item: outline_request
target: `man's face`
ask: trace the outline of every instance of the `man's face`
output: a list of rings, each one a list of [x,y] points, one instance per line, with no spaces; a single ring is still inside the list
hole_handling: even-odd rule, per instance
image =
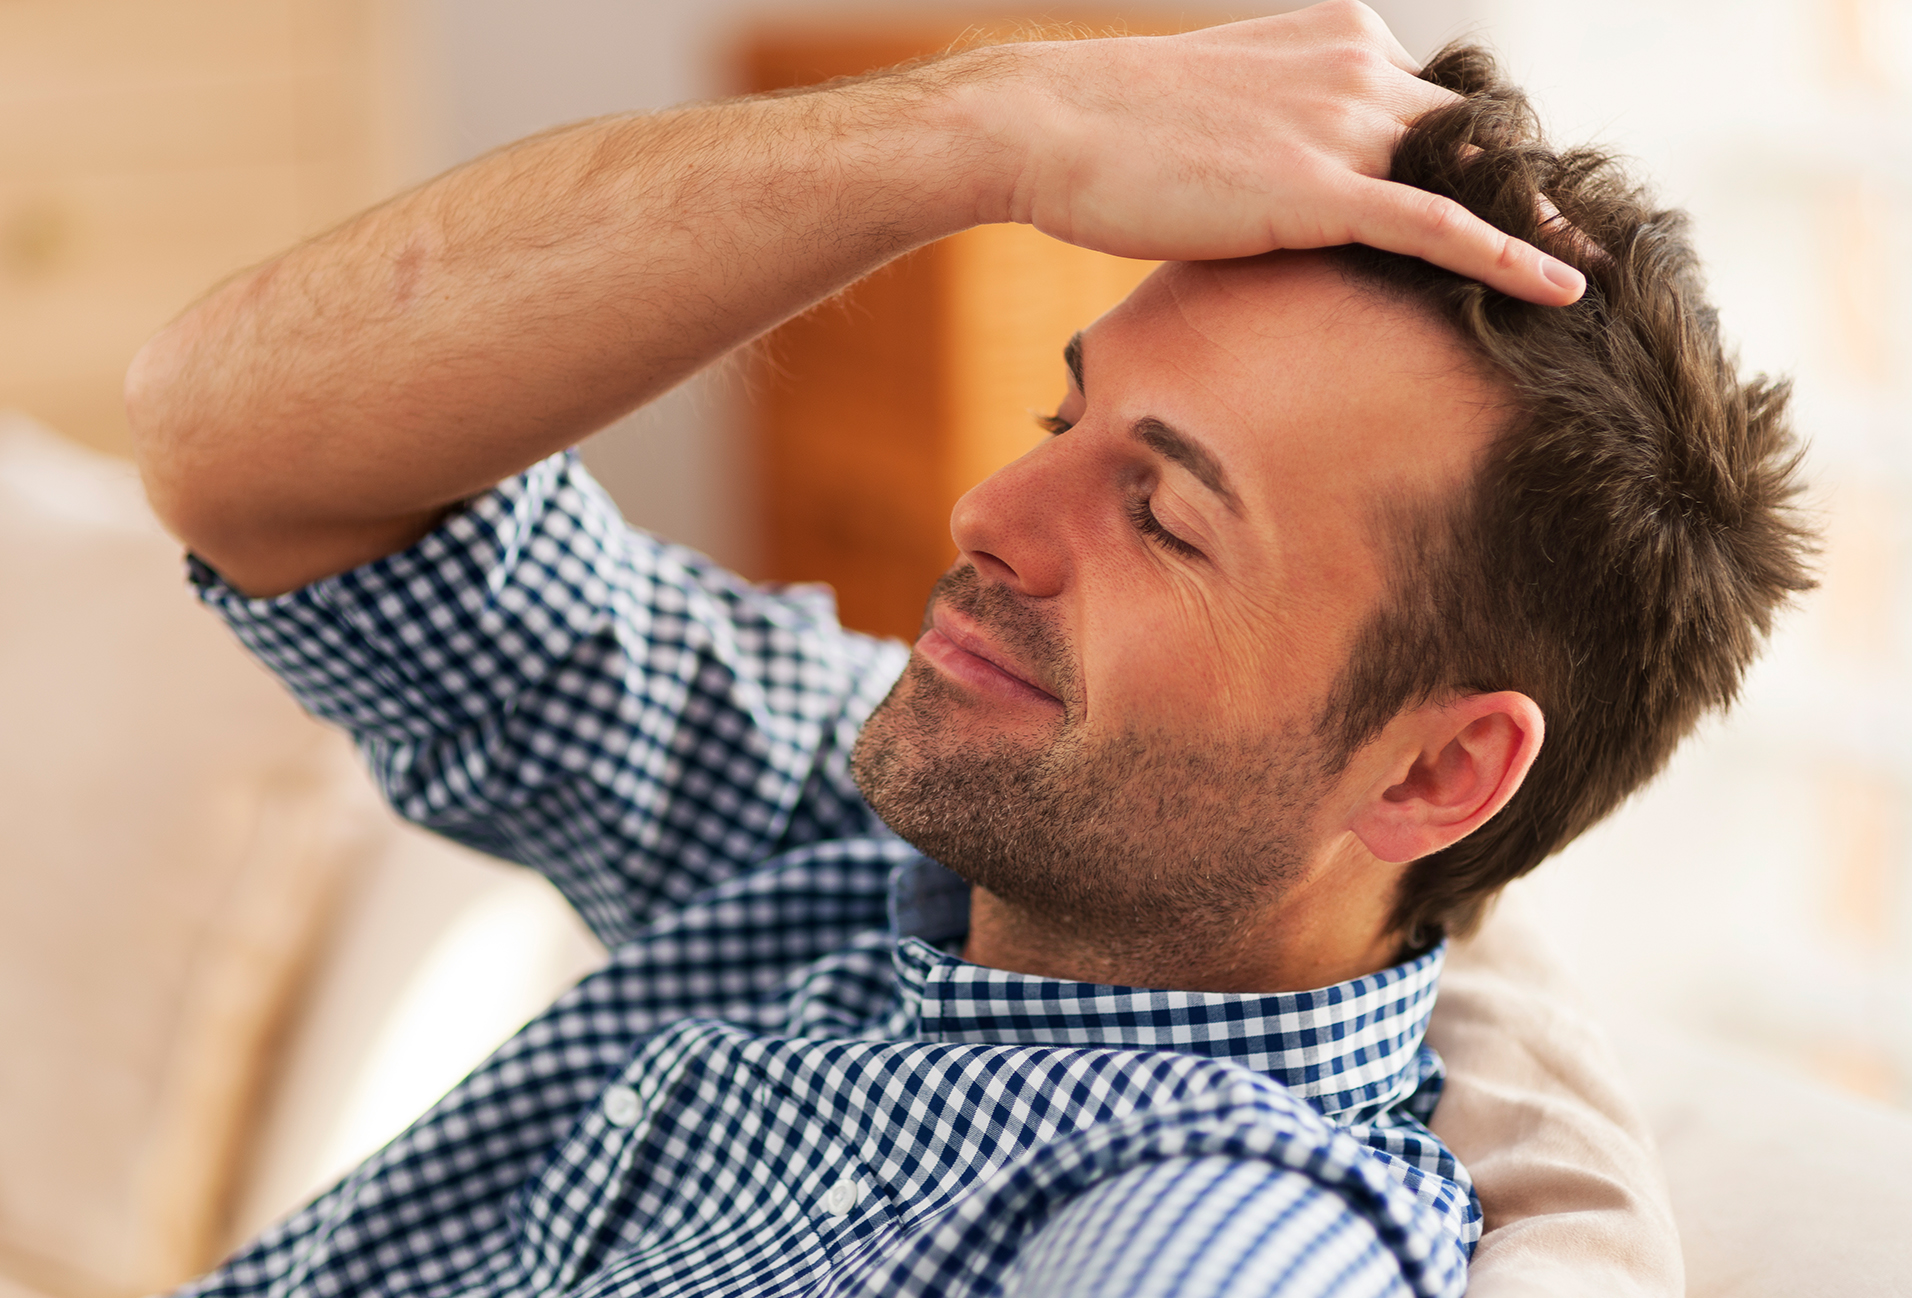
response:
[[[858,782],[880,816],[918,847],[1003,900],[1091,939],[1124,947],[1225,943],[1330,855],[1342,833],[1339,782],[1326,776],[1314,724],[1355,632],[1382,596],[1387,560],[1384,506],[1436,499],[1467,481],[1495,424],[1498,395],[1445,327],[1415,309],[1353,288],[1320,256],[1278,254],[1241,263],[1168,264],[1080,337],[1056,435],[964,496],[952,514],[959,561],[938,585],[908,670],[866,727],[854,757]]]

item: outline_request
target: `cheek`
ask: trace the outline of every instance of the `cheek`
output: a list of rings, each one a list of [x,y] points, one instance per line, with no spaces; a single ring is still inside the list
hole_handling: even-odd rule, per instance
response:
[[[1294,528],[1276,564],[1242,592],[1242,602],[1257,607],[1254,615],[1276,646],[1279,658],[1296,680],[1313,684],[1314,696],[1319,698],[1340,672],[1354,636],[1381,595],[1384,582],[1381,560],[1368,536],[1344,517],[1335,517],[1312,529]],[[1278,597],[1269,598],[1264,591],[1279,591]]]
[[[1200,729],[1221,736],[1254,737],[1311,720],[1343,666],[1351,639],[1379,579],[1375,563],[1364,552],[1332,549],[1311,552],[1309,561],[1280,567],[1271,564],[1249,574],[1194,574],[1165,565],[1146,580],[1104,589],[1083,618],[1085,684],[1090,716],[1099,728]]]
[[[1198,730],[1224,735],[1261,733],[1288,718],[1283,701],[1292,696],[1297,659],[1294,640],[1264,606],[1225,597],[1189,575],[1163,573],[1163,579],[1109,600],[1084,620],[1086,693],[1091,721],[1101,729]]]

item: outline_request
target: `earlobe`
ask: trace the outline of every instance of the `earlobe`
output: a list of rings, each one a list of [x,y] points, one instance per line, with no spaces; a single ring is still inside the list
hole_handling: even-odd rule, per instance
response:
[[[1369,747],[1378,760],[1379,775],[1353,813],[1349,827],[1375,857],[1390,863],[1405,863],[1452,845],[1490,819],[1516,793],[1539,751],[1544,734],[1544,720],[1538,706],[1527,696],[1512,691],[1463,697],[1441,705],[1429,705],[1398,715]]]

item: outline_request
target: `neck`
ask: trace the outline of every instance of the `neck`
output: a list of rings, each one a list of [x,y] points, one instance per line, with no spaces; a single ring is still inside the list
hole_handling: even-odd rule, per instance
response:
[[[1196,943],[1139,932],[1115,938],[1085,935],[1069,918],[1045,915],[1017,905],[979,886],[971,889],[970,931],[962,954],[965,961],[1021,974],[1102,984],[1207,992],[1279,992],[1318,989],[1384,969],[1402,959],[1402,939],[1388,924],[1401,869],[1352,852],[1306,873],[1303,881],[1262,907]]]

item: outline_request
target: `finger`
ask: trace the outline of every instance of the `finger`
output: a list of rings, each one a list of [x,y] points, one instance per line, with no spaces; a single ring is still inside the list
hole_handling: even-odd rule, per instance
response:
[[[1543,230],[1551,228],[1555,234],[1562,235],[1577,251],[1590,258],[1600,255],[1594,244],[1576,227],[1566,220],[1550,197],[1542,191],[1535,194],[1535,204],[1539,227]],[[1461,147],[1462,155],[1470,158],[1484,152],[1478,146],[1464,143]]]
[[[1563,306],[1578,300],[1585,290],[1585,278],[1577,269],[1490,225],[1451,200],[1408,186],[1356,176],[1348,210],[1353,240],[1375,247],[1414,256],[1479,281],[1509,295],[1542,305]]]
[[[1417,78],[1400,84],[1398,103],[1390,106],[1404,130],[1425,115],[1461,101],[1463,97],[1452,91]]]

